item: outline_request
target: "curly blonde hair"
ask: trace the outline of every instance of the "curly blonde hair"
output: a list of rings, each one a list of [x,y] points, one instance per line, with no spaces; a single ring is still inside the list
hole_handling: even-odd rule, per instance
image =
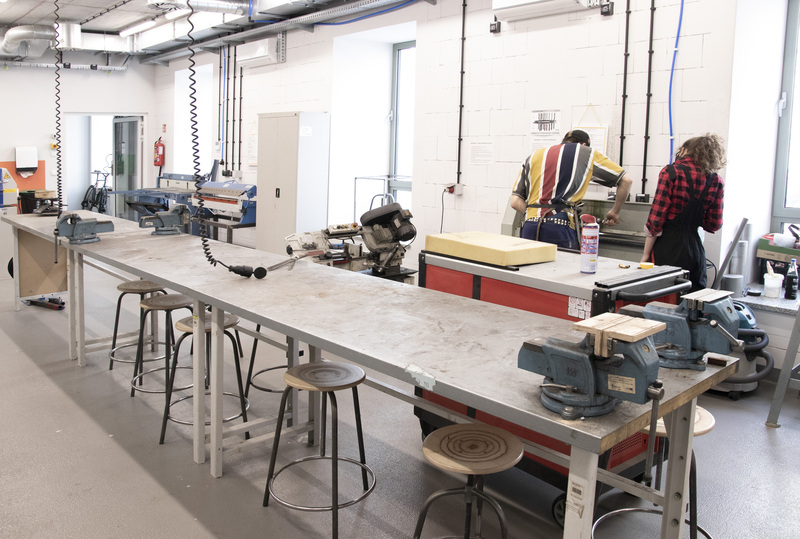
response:
[[[709,133],[705,135],[691,138],[685,141],[682,145],[683,155],[690,156],[701,170],[704,174],[713,173],[724,167],[726,163],[726,153],[722,139],[715,134]]]

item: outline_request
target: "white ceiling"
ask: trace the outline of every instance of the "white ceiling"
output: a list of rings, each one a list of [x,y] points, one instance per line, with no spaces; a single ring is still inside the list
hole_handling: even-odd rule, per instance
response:
[[[83,31],[118,34],[121,30],[146,21],[164,13],[164,6],[157,10],[158,4],[148,6],[148,0],[57,0],[59,21],[66,23],[79,23]],[[52,25],[55,21],[55,2],[51,0],[9,0],[0,4],[0,26],[11,27],[23,25]]]

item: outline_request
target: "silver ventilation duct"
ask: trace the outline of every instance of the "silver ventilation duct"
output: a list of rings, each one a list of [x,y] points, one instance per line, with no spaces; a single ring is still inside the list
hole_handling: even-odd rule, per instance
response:
[[[7,30],[0,45],[0,55],[11,56],[41,56],[48,47],[50,42],[56,39],[57,35],[53,26],[35,25],[22,26],[14,27]],[[33,50],[42,49],[36,55]]]

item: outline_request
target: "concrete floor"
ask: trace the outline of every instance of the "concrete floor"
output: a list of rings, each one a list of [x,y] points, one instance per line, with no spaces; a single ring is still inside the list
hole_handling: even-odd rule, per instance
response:
[[[106,351],[90,353],[85,369],[66,359],[67,312],[30,306],[14,311],[12,280],[0,278],[0,457],[0,537],[108,538],[113,537],[273,537],[286,539],[330,536],[330,513],[296,512],[273,503],[266,509],[261,504],[268,462],[268,447],[226,455],[224,477],[213,479],[207,465],[193,464],[190,427],[169,423],[165,445],[158,444],[163,395],[129,394],[131,365],[118,364],[109,372]],[[700,525],[714,538],[800,537],[800,532],[791,532],[800,517],[797,501],[800,481],[796,457],[800,444],[800,402],[795,391],[788,394],[780,417],[781,429],[768,429],[764,424],[775,384],[768,381],[736,402],[717,392],[701,396],[698,402],[716,416],[714,431],[694,440],[698,466]],[[420,429],[410,407],[364,386],[361,395],[368,461],[378,477],[377,489],[365,501],[340,511],[340,536],[348,538],[411,538],[418,512],[430,492],[461,484],[463,478],[431,468],[422,457]],[[561,538],[561,531],[551,517],[551,505],[561,491],[514,468],[487,478],[486,485],[506,510],[512,538]],[[86,269],[88,338],[110,335],[117,296],[115,279],[90,267]],[[657,537],[658,523],[654,515],[634,514],[602,522],[595,537]],[[453,497],[430,513],[423,537],[458,534],[463,522],[459,503]],[[350,397],[340,396],[342,455],[356,455]],[[287,478],[286,487],[309,491],[324,489],[325,474],[309,467]],[[616,490],[602,495],[597,515],[622,507],[649,505]],[[277,408],[278,395],[251,391],[251,415],[272,415]],[[283,462],[312,451],[299,439],[283,438],[280,458]],[[280,363],[281,352],[262,344],[257,357],[257,368]],[[132,330],[136,325],[135,301],[131,298],[123,311],[124,330]],[[499,537],[493,516],[486,514],[484,536]],[[233,366],[227,365],[226,384],[233,390]],[[403,336],[393,336],[387,327],[387,338],[402,346]],[[247,357],[252,339],[243,337]],[[279,374],[271,380],[279,387]]]

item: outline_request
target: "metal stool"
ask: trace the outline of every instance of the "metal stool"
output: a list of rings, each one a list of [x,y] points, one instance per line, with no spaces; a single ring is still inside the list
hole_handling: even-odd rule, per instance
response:
[[[249,389],[252,387],[258,390],[271,393],[279,393],[283,392],[283,388],[270,388],[260,385],[255,382],[255,378],[260,375],[275,370],[282,369],[286,369],[290,366],[288,363],[262,369],[253,374],[253,371],[259,338],[254,338],[253,346],[252,350],[245,387],[245,397],[249,397]],[[260,333],[261,325],[257,323],[255,331]],[[298,355],[303,357],[303,352],[301,349]]]
[[[270,495],[280,504],[293,509],[307,511],[332,511],[332,537],[336,539],[338,535],[338,510],[359,502],[372,492],[375,486],[375,474],[366,464],[357,387],[367,377],[362,369],[352,364],[329,362],[315,362],[289,368],[283,376],[287,386],[283,392],[272,449],[263,503],[264,507],[268,506]],[[320,454],[297,459],[284,466],[275,473],[275,468],[282,425],[288,397],[292,389],[322,392],[322,434],[320,442]],[[277,496],[274,490],[274,481],[278,475],[290,467],[304,462],[321,459],[331,460],[332,500],[330,506],[304,506],[290,503]],[[336,398],[334,392],[352,388],[360,462],[346,457],[340,457],[338,453],[338,411]],[[364,492],[359,496],[349,501],[339,503],[338,485],[338,461],[345,461],[360,467]],[[325,455],[326,411],[326,403],[329,398],[331,404],[332,434],[332,448],[330,457]]]
[[[118,331],[120,316],[122,298],[129,294],[138,294],[141,302],[147,294],[154,294],[158,292],[166,295],[166,292],[162,286],[151,281],[143,280],[133,280],[121,283],[117,286],[117,290],[122,293],[118,296],[111,349],[109,353],[109,370],[113,369],[114,361],[125,363],[134,363],[136,359],[122,359],[114,357],[118,350],[137,345],[137,343],[133,343],[117,346]],[[164,356],[157,357],[144,360],[145,361],[163,360]],[[140,317],[143,312],[140,306]]]
[[[192,425],[194,422],[174,418],[169,414],[172,406],[193,397],[191,394],[171,402],[173,391],[188,389],[194,385],[176,389],[173,388],[175,375],[178,368],[177,364],[181,345],[186,338],[193,336],[193,317],[186,317],[175,323],[175,328],[183,333],[176,343],[174,350],[172,364],[167,381],[165,406],[159,443],[163,445],[166,430],[167,420],[186,425]],[[250,404],[244,396],[241,374],[240,361],[241,350],[238,341],[229,330],[239,324],[239,317],[225,312],[223,322],[224,334],[228,337],[232,345],[239,394],[223,392],[225,396],[235,397],[239,400],[241,411],[233,416],[223,419],[223,422],[229,422],[241,417],[246,424],[247,420],[247,410]],[[210,343],[210,335],[212,328],[211,320],[206,318],[205,323],[206,347],[208,350]],[[208,352],[205,359],[209,360]],[[210,421],[205,423],[210,426]],[[248,432],[245,438],[249,438]]]
[[[481,536],[481,523],[482,501],[486,501],[494,510],[498,517],[502,537],[507,538],[508,534],[506,520],[503,510],[495,499],[483,491],[483,475],[504,471],[516,465],[523,457],[523,445],[517,437],[502,429],[479,423],[467,423],[450,425],[436,430],[427,436],[423,444],[423,454],[431,464],[443,470],[467,475],[467,483],[465,487],[440,490],[428,497],[418,518],[414,539],[420,538],[428,510],[435,501],[446,496],[464,494],[466,509],[464,539],[470,538],[473,499],[477,497],[476,526],[476,538]]]
[[[684,522],[690,526],[690,539],[696,539],[698,531],[703,534],[706,538],[711,539],[711,535],[697,524],[696,473],[696,464],[694,451],[692,451],[690,464],[689,485],[689,518]],[[656,433],[659,443],[659,448],[657,453],[655,486],[660,488],[664,457],[668,443],[666,427],[663,419],[659,419],[656,425]],[[715,417],[703,407],[695,406],[695,420],[693,432],[694,437],[703,435],[711,431],[715,424]],[[624,508],[609,512],[596,520],[592,528],[592,538],[594,538],[594,532],[601,522],[616,515],[635,512],[657,514],[663,514],[662,509],[640,507]],[[649,435],[649,425],[640,431]]]
[[[172,311],[185,308],[190,310],[193,303],[192,299],[182,294],[164,294],[143,299],[140,303],[141,312],[140,319],[139,337],[133,377],[131,381],[131,396],[133,397],[136,391],[147,393],[165,393],[168,377],[170,361],[175,340],[172,325]],[[165,330],[165,366],[144,371],[143,364],[144,334],[147,316],[152,312],[156,313],[160,311],[165,312],[166,321]],[[165,371],[165,388],[154,390],[141,387],[143,376],[158,371]]]

